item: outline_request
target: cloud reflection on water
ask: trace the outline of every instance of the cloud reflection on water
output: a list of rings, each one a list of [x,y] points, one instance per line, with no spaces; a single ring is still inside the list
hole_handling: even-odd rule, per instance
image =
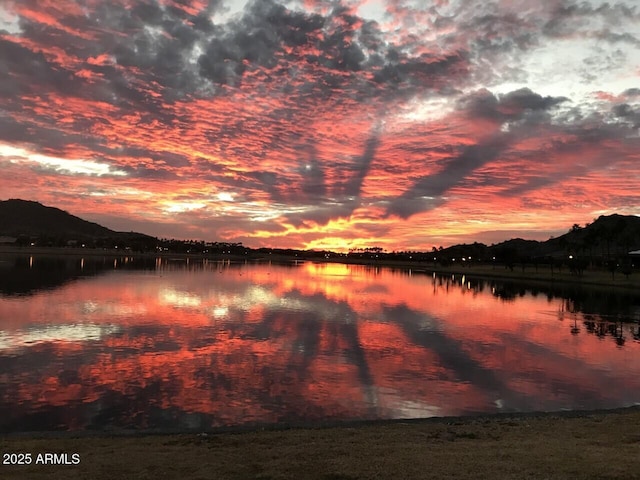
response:
[[[507,301],[482,282],[363,266],[301,264],[297,266],[193,263],[188,267],[176,264],[152,271],[112,271],[30,295],[29,300],[10,296],[0,297],[0,366],[5,373],[0,376],[1,430],[22,430],[133,428],[203,429],[226,425],[451,415],[504,410],[545,410],[607,407],[640,402],[640,343],[633,340],[635,324],[622,325],[621,333],[630,339],[623,348],[615,342],[602,342],[598,335],[574,334],[566,322],[570,317],[586,326],[583,313],[567,310],[567,300],[524,291]]]

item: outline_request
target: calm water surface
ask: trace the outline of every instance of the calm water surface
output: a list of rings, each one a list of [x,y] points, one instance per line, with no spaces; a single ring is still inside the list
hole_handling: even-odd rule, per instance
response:
[[[430,273],[350,265],[301,263],[293,265],[239,264],[224,262],[114,259],[44,258],[0,258],[0,431],[160,429],[204,430],[222,426],[314,423],[360,419],[405,418],[519,411],[608,408],[640,403],[640,299],[637,295],[570,289],[562,291],[534,290],[498,282],[474,280],[460,275],[440,277]]]

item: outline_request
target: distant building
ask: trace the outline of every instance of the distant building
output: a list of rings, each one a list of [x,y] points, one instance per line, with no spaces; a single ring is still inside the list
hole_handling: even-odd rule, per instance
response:
[[[18,239],[14,237],[4,236],[0,236],[0,245],[8,245],[15,244],[17,240]]]
[[[632,251],[627,254],[631,255],[635,255],[640,256],[640,250],[634,250],[636,251]]]

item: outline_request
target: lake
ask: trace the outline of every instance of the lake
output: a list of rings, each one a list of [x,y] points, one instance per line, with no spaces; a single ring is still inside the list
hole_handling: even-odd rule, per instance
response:
[[[636,293],[564,286],[531,288],[517,284],[452,275],[440,276],[424,271],[326,263],[297,262],[285,265],[185,259],[84,258],[62,257],[0,257],[0,431],[198,431],[226,427],[276,425],[314,425],[344,421],[540,411],[610,408],[640,404],[640,296]]]

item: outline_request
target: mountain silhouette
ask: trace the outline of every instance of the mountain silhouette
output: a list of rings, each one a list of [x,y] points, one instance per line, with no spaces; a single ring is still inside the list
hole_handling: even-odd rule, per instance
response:
[[[95,223],[84,220],[58,208],[46,206],[34,201],[14,199],[0,201],[0,236],[19,238],[33,238],[46,239],[46,243],[55,245],[69,241],[94,241],[98,240],[147,242],[156,241],[155,237],[135,232],[118,232]]]
[[[527,240],[520,238],[511,239],[489,246],[479,243],[468,245],[455,245],[438,252],[454,258],[472,255],[476,258],[490,259],[494,257],[501,259],[532,259],[546,257],[560,257],[572,255],[587,257],[611,257],[625,255],[631,251],[640,249],[640,216],[612,214],[607,216],[601,216],[592,222],[583,226],[575,224],[564,234],[545,241]]]

